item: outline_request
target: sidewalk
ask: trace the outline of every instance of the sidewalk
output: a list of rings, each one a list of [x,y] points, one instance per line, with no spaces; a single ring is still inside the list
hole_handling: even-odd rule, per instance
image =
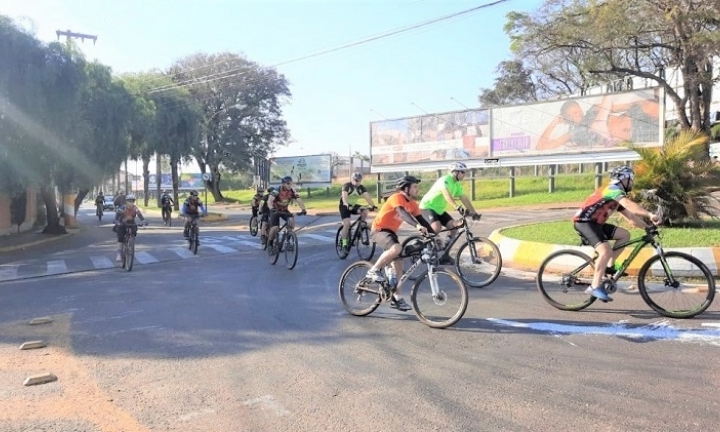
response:
[[[6,253],[24,249],[43,244],[60,240],[71,236],[80,230],[69,228],[67,234],[56,235],[42,234],[42,229],[37,229],[18,234],[5,235],[0,237],[0,253]]]

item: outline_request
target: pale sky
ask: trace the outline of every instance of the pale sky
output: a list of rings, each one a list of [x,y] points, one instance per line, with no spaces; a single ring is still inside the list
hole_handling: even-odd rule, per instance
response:
[[[127,1],[37,0],[0,0],[0,13],[14,18],[44,41],[57,40],[56,29],[99,36],[95,46],[90,40],[78,44],[89,59],[97,59],[118,73],[168,68],[175,60],[199,51],[210,53],[228,51],[243,53],[251,60],[269,66],[375,35],[482,5],[491,1],[427,0],[312,0],[295,1],[283,0]],[[432,113],[463,109],[460,103],[472,108],[478,106],[479,88],[492,86],[496,64],[510,57],[508,40],[502,29],[507,11],[528,11],[540,6],[541,0],[511,0],[504,3],[404,33],[276,68],[289,80],[293,97],[283,110],[292,135],[293,144],[276,152],[275,156],[302,156],[334,151],[344,155],[357,151],[369,155],[369,121],[423,115],[423,110]]]

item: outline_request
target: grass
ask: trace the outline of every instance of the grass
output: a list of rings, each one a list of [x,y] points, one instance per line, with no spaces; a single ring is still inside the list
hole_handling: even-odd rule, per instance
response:
[[[508,237],[525,241],[579,246],[579,237],[576,233],[570,220],[539,223],[510,228],[503,230],[502,234]],[[709,220],[705,222],[705,227],[660,227],[662,247],[711,247],[720,245],[720,220]],[[632,238],[642,235],[645,231],[631,227],[630,231]],[[619,225],[623,225],[614,220],[609,222]]]
[[[562,175],[556,177],[554,193],[548,193],[548,177],[517,177],[515,184],[515,195],[512,199],[509,196],[510,179],[476,179],[476,199],[472,202],[476,209],[544,204],[563,202],[580,202],[590,194],[594,188],[594,174],[581,174],[579,175]],[[341,188],[340,184],[329,187],[329,193],[324,189],[312,189],[308,198],[307,190],[302,190],[300,194],[308,209],[315,210],[337,209]],[[254,194],[253,189],[223,191],[223,195],[230,201],[235,201],[241,204],[249,205]],[[376,184],[366,180],[365,184],[372,198],[376,197]],[[432,181],[422,181],[420,185],[420,195],[425,194],[432,185]],[[467,197],[471,196],[471,181],[465,181],[464,187]],[[212,206],[215,202],[211,194],[208,194],[208,204]],[[200,196],[204,201],[204,192]]]

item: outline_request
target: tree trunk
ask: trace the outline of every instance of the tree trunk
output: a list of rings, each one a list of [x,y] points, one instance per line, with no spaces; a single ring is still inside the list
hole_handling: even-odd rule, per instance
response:
[[[57,201],[53,190],[48,187],[42,187],[40,190],[41,196],[46,207],[47,223],[46,227],[43,229],[42,233],[47,234],[68,234],[64,227],[60,223],[60,217],[58,213]]]
[[[171,158],[170,166],[171,172],[173,192],[173,199],[175,203],[174,205],[175,211],[179,211],[178,194],[179,179],[178,176],[178,161]]]
[[[150,157],[143,157],[142,161],[143,179],[144,203],[145,207],[148,207],[149,203],[150,194],[149,193],[149,169]]]
[[[125,190],[126,194],[130,194],[129,176],[127,162],[127,158],[124,162],[125,177],[124,182],[125,180]]]
[[[217,166],[214,167],[210,166],[211,170],[211,180],[205,182],[205,184],[208,189],[212,194],[214,198],[215,202],[220,202],[224,200],[224,197],[221,192],[219,186],[221,178],[221,175]],[[201,166],[201,172],[205,173],[203,164]]]
[[[77,213],[82,202],[85,198],[89,192],[89,189],[85,188],[86,189],[80,189],[74,201],[74,216],[77,217]]]

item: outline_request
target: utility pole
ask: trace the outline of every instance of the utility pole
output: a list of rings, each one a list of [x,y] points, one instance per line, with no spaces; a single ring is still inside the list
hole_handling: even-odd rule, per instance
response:
[[[77,33],[72,32],[71,30],[63,31],[57,30],[56,33],[59,41],[61,36],[65,36],[67,41],[72,38],[80,39],[82,43],[86,39],[93,40],[93,44],[95,45],[97,39],[97,35],[92,35]]]

